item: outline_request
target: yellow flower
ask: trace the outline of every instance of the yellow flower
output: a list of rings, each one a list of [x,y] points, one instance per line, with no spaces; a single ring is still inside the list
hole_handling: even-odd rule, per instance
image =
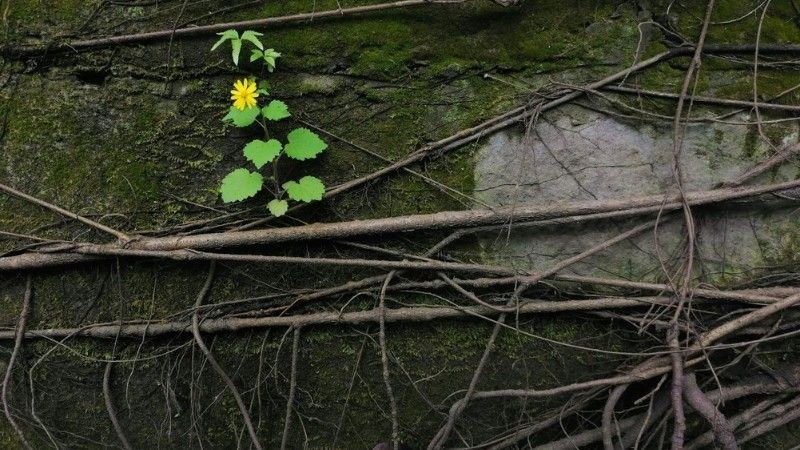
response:
[[[247,79],[240,80],[237,80],[234,84],[234,88],[231,92],[231,100],[234,100],[234,105],[238,110],[242,111],[248,108],[256,106],[256,99],[259,95],[256,91],[257,87],[255,82]]]

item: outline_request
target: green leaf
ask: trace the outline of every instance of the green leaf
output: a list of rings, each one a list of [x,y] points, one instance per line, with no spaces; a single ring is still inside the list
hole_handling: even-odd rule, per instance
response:
[[[249,61],[253,62],[263,57],[263,53],[261,50],[253,49],[251,51],[251,55]]]
[[[261,110],[256,106],[240,110],[231,105],[228,114],[222,118],[223,122],[228,121],[232,121],[235,126],[240,127],[246,127],[252,124],[256,120]]]
[[[243,200],[252,197],[261,190],[263,183],[263,179],[262,175],[256,172],[251,172],[244,168],[240,168],[233,171],[223,178],[220,190],[222,200],[227,203]]]
[[[271,48],[264,50],[264,56],[265,58],[270,57],[274,59],[275,59],[282,56],[282,54],[278,52]]]
[[[293,159],[302,160],[312,159],[327,148],[327,144],[316,134],[305,128],[297,128],[289,133],[287,136],[288,141],[285,147],[286,154]]]
[[[264,50],[263,55],[266,64],[270,73],[275,69],[276,63],[276,59],[280,57],[281,53],[275,51],[275,50],[271,48]]]
[[[242,45],[242,41],[239,39],[233,39],[232,41],[231,39],[232,53],[232,57],[234,64],[238,66],[239,55],[240,55]]]
[[[288,181],[282,185],[292,200],[307,202],[307,203],[316,200],[321,200],[326,188],[320,179],[312,176],[305,176],[298,181]]]
[[[258,82],[258,88],[257,92],[260,94],[265,95],[269,95],[269,91],[270,87],[269,84],[266,80],[262,80]]]
[[[283,102],[279,100],[272,100],[267,106],[262,109],[262,113],[265,118],[271,120],[277,121],[291,116],[288,110],[288,106]]]
[[[256,32],[251,30],[246,30],[248,31],[244,31],[241,37],[241,40],[245,40],[250,42],[254,44],[258,49],[262,50],[264,49],[263,45],[257,37],[263,35],[263,33]]]
[[[284,215],[288,210],[288,203],[286,200],[272,199],[267,205],[268,209],[273,216],[279,217]]]
[[[266,164],[271,162],[279,155],[283,145],[277,139],[271,139],[265,142],[261,140],[256,139],[247,144],[243,149],[243,153],[246,158],[254,163],[255,167],[259,169]]]
[[[232,29],[221,32],[216,34],[222,37],[212,46],[211,51],[213,51],[226,41],[232,39],[239,39],[238,32]]]

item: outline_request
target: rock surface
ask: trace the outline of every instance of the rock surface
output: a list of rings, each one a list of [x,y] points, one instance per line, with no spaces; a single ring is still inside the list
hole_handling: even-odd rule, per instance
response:
[[[475,196],[486,204],[499,206],[520,203],[544,203],[580,200],[615,199],[677,191],[673,169],[672,131],[670,125],[656,126],[625,121],[571,105],[544,116],[529,131],[517,130],[500,132],[490,137],[477,156],[475,176]],[[738,277],[765,267],[786,242],[787,230],[797,226],[796,212],[786,208],[758,212],[720,207],[706,212],[697,210],[699,270],[713,281],[723,277]],[[711,189],[740,174],[760,160],[749,155],[752,130],[742,124],[694,124],[686,129],[680,160],[686,191],[697,191]],[[640,222],[629,220],[621,222],[598,221],[587,227],[530,228],[489,236],[483,241],[491,258],[513,263],[519,268],[540,269],[610,238]],[[574,272],[589,275],[614,275],[633,278],[658,278],[661,270],[653,233],[647,233],[570,268]],[[663,261],[675,258],[684,232],[681,220],[675,220],[659,228],[658,238]],[[754,182],[772,182],[791,179],[796,168],[790,164],[775,172],[764,175]],[[786,130],[782,140],[786,143],[797,141],[796,128]],[[738,122],[749,121],[749,117],[741,115],[732,120]]]

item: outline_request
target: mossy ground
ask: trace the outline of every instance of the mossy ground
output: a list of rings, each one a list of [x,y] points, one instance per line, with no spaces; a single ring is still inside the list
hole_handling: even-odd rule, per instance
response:
[[[616,2],[544,1],[506,9],[488,2],[436,5],[268,29],[264,41],[284,54],[275,73],[267,76],[274,92],[300,118],[392,159],[521,104],[533,89],[554,81],[573,83],[597,79],[632,62],[638,36],[634,7]],[[133,232],[156,229],[216,215],[196,204],[232,211],[255,206],[254,218],[266,216],[263,196],[233,207],[220,205],[215,188],[224,174],[244,163],[240,150],[250,131],[223,129],[220,119],[227,106],[227,90],[234,77],[257,67],[231,68],[225,52],[210,54],[211,37],[118,48],[5,64],[3,77],[10,77],[0,96],[3,125],[0,146],[0,180],[24,191],[113,226]],[[104,359],[149,356],[153,359],[117,364],[113,394],[134,444],[176,448],[196,445],[191,405],[201,405],[202,442],[211,448],[230,447],[237,435],[246,444],[238,411],[218,380],[183,336],[148,343],[140,350],[138,342],[92,342],[74,339],[48,356],[35,370],[37,412],[62,441],[86,448],[117,444],[103,407],[100,383]],[[388,437],[390,429],[374,327],[335,328],[319,326],[302,333],[294,446],[330,447],[367,448]],[[207,271],[205,265],[123,261],[37,273],[32,327],[54,327],[170,316],[190,307]],[[445,408],[454,400],[447,395],[466,386],[485,344],[490,327],[477,321],[389,326],[389,344],[404,440],[417,447],[442,421],[426,402]],[[8,42],[47,42],[60,36],[84,36],[166,28],[182,23],[205,23],[213,19],[192,20],[230,5],[219,1],[190,4],[181,12],[181,1],[160,2],[156,7],[114,5],[91,0],[11,2],[4,31]],[[542,387],[569,383],[613,370],[622,357],[587,353],[508,331],[501,338],[481,387]],[[212,348],[240,387],[256,385],[264,408],[255,415],[270,448],[281,438],[290,345],[280,329],[218,336]],[[301,219],[325,221],[431,212],[472,207],[462,197],[443,194],[411,174],[400,173],[352,193],[314,206]],[[349,270],[282,266],[256,267],[224,265],[208,301],[230,301],[271,292],[325,286],[361,277]],[[588,317],[565,315],[525,319],[521,329],[548,339],[620,352],[643,344],[630,333]],[[108,238],[16,199],[0,195],[0,230],[57,238],[102,241]],[[330,148],[319,160],[284,169],[287,176],[302,171],[318,174],[329,186],[368,173],[383,164],[346,143],[327,137]],[[489,438],[496,427],[523,416],[532,418],[558,402],[487,402],[469,411],[475,439]],[[428,177],[470,195],[473,187],[473,146],[467,146],[413,168]],[[746,98],[751,86],[739,69],[721,61],[712,76],[703,71],[700,88],[710,94]],[[312,2],[290,0],[214,15],[213,21],[239,20],[308,11]],[[23,277],[0,277],[0,320],[9,326],[19,312]],[[645,87],[677,91],[684,68],[676,62],[635,78]],[[789,42],[797,35],[782,6],[776,8],[763,41]],[[16,398],[30,406],[24,374],[52,344],[42,342],[29,348],[16,379]],[[797,82],[795,74],[765,67],[760,89],[767,98]],[[418,253],[443,236],[435,232],[372,243]],[[713,40],[747,42],[752,38],[752,20],[712,33]],[[301,255],[330,250],[330,246],[316,245],[268,249]],[[414,294],[396,294],[391,305],[439,301]],[[737,1],[727,1],[720,16],[738,13]],[[33,442],[44,443],[46,438],[26,421]],[[12,447],[13,435],[2,428],[0,446]],[[336,1],[315,1],[317,11],[336,7]],[[477,254],[471,240],[460,244],[463,254]],[[374,305],[374,299],[366,295],[350,307]],[[281,136],[295,123],[275,127]],[[0,241],[3,252],[17,245]],[[354,363],[361,353],[359,369],[354,378]],[[664,48],[655,41],[647,52]],[[483,77],[488,72],[508,82]]]

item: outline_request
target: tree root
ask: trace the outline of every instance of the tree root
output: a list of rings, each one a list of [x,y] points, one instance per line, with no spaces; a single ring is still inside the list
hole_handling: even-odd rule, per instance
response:
[[[26,439],[24,434],[15,419],[10,409],[9,397],[11,391],[13,370],[17,359],[22,348],[31,301],[32,295],[32,278],[29,274],[26,281],[25,293],[14,340],[14,346],[6,368],[0,393],[4,411],[6,418],[18,436],[21,444],[24,448],[28,449],[32,448]]]
[[[200,324],[199,315],[196,311],[192,316],[191,331],[198,347],[205,356],[208,362],[223,381],[233,396],[244,421],[254,447],[258,450],[263,449],[259,441],[248,410],[242,399],[238,390],[233,382],[222,367],[218,363],[211,352],[206,345],[202,337],[200,330]],[[209,273],[206,282],[197,297],[195,307],[200,306],[210,290],[214,276],[216,264],[213,261],[210,266]]]

